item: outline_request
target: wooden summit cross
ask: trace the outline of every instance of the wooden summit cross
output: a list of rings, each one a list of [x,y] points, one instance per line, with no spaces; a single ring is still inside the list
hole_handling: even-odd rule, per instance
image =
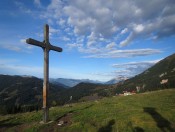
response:
[[[44,113],[43,117],[43,121],[44,123],[48,122],[49,118],[49,110],[48,99],[49,83],[49,51],[52,50],[59,52],[62,52],[62,48],[54,46],[49,43],[49,26],[46,24],[44,27],[44,41],[42,42],[35,40],[31,38],[27,39],[26,42],[27,43],[33,45],[38,46],[42,48],[43,48],[44,54],[44,74],[43,91],[43,115]]]

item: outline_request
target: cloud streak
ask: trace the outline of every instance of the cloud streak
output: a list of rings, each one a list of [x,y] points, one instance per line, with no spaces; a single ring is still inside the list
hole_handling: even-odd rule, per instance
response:
[[[139,74],[143,72],[154,65],[160,61],[160,59],[158,60],[148,61],[132,62],[125,63],[119,64],[113,64],[112,67],[116,70],[109,72],[95,72],[90,74],[99,78],[101,77],[105,78],[105,81],[109,81],[109,77],[115,79],[120,80],[118,81],[125,80]]]
[[[111,65],[115,68],[116,68],[116,72],[115,70],[116,76],[122,76],[120,75],[127,77],[131,77],[135,75],[139,74],[146,70],[157,63],[158,62],[161,60],[155,60],[153,61],[147,61],[135,62],[131,62],[119,64],[115,64]]]
[[[9,42],[0,43],[0,48],[12,51],[16,52],[20,52],[31,53],[31,52],[33,48],[33,46],[29,45],[27,45],[25,41],[27,40],[25,39],[21,39],[17,41],[19,41],[19,43]]]
[[[161,53],[163,51],[156,49],[140,49],[124,50],[111,50],[113,51],[109,50],[109,51],[105,49],[103,51],[100,49],[96,49],[92,50],[93,49],[89,50],[83,50],[79,52],[93,53],[91,54],[93,55],[84,56],[84,58],[127,58],[139,56],[145,56],[155,54]]]

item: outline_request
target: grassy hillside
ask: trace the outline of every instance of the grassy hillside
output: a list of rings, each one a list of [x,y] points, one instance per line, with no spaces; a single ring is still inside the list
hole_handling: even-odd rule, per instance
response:
[[[56,107],[50,108],[50,119],[54,122],[47,124],[42,124],[38,123],[42,120],[42,111],[34,112],[23,113],[19,114],[11,115],[0,116],[0,132],[9,131],[11,132],[16,131],[37,132],[35,131],[54,132],[80,132],[84,131],[93,132],[108,132],[112,131],[127,132],[144,132],[142,131],[149,132],[168,131],[172,132],[175,131],[175,89],[168,89],[164,90],[151,92],[140,94],[133,95],[124,97],[125,96],[118,96],[107,98],[101,99],[101,100],[83,103],[72,104],[72,106]],[[57,125],[60,120],[64,120],[66,122],[63,127]]]

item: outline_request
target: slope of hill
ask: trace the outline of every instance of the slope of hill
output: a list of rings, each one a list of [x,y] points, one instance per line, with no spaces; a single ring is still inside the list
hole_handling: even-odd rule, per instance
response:
[[[148,69],[142,73],[132,78],[125,81],[123,82],[125,83],[120,83],[116,85],[116,91],[121,92],[125,90],[129,91],[136,90],[141,92],[148,91],[156,90],[160,89],[171,88],[175,88],[175,54],[174,54],[162,60],[156,64],[152,67]]]
[[[120,80],[113,78],[115,79],[108,80],[110,81],[105,82],[105,84],[115,84],[119,82]]]
[[[11,115],[0,116],[0,131],[28,131],[49,132],[47,131],[56,132],[77,132],[81,131],[100,132],[114,132],[118,131],[125,132],[148,132],[153,131],[157,132],[162,131],[167,131],[171,132],[175,131],[175,95],[175,89],[167,89],[165,90],[157,91],[140,94],[136,94],[131,96],[117,96],[89,102],[72,104],[71,107],[66,106],[60,107],[54,107],[50,108],[50,118],[53,122],[47,124],[43,124],[39,123],[42,119],[42,111],[34,112],[23,113],[19,114]],[[61,126],[57,125],[61,122],[65,124]]]
[[[121,82],[119,83],[123,82],[129,78],[122,76],[121,77],[115,78],[112,79],[104,83],[105,84],[112,85],[110,84],[115,84],[119,82]]]
[[[98,98],[99,96],[99,98],[103,96],[107,96],[108,95],[102,94],[104,90],[106,91],[109,91],[107,90],[105,90],[107,88],[108,89],[109,86],[105,85],[98,84],[88,83],[79,83],[79,84],[69,89],[67,89],[61,92],[57,95],[57,104],[61,104],[62,105],[66,103],[70,103],[69,100],[70,102],[70,97],[72,98],[71,100],[71,104],[73,102],[77,102],[81,100],[81,98],[85,97],[86,96],[91,96],[93,99],[94,95]]]
[[[27,109],[30,110],[41,108],[42,102],[42,94],[43,80],[39,79],[35,77],[23,76],[14,76],[4,75],[0,75],[0,113],[12,113],[20,111],[27,111]],[[50,84],[50,94],[51,98],[53,98],[52,96],[56,93],[58,93],[63,90],[65,89],[60,86]]]

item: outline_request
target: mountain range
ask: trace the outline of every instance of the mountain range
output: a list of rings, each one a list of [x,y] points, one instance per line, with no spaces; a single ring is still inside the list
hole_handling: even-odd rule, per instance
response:
[[[105,84],[101,84],[97,81],[90,83],[88,83],[93,81],[89,80],[77,80],[72,79],[70,82],[70,79],[57,79],[60,81],[51,80],[49,91],[49,102],[50,106],[61,105],[72,102],[84,101],[94,99],[100,98],[106,96],[112,96],[118,93],[123,93],[123,91],[134,91],[139,92],[152,91],[162,89],[171,88],[175,88],[175,53],[162,60],[157,63],[153,66],[142,73],[132,78],[120,81],[116,83],[114,79],[113,85]],[[18,76],[0,75],[0,114],[5,114],[9,113],[22,112],[34,110],[42,108],[42,94],[43,80],[35,77],[29,76]],[[73,87],[69,88],[65,85],[63,85],[63,81]],[[76,81],[77,85],[74,85]],[[81,81],[86,81],[82,83]]]
[[[109,85],[119,83],[117,82],[121,82],[127,79],[129,79],[125,77],[122,77],[118,78],[114,78],[106,82],[99,81],[97,80],[83,79],[74,79],[60,78],[55,78],[57,79],[51,78],[50,81],[52,84],[61,85],[66,88],[71,88],[79,84],[80,83],[85,83],[100,84],[105,84]]]
[[[64,86],[62,87],[68,88],[73,87],[80,83],[91,83],[98,84],[102,84],[104,83],[96,80],[82,79],[73,79],[59,78],[55,79],[51,78],[50,81],[51,83],[56,84],[61,84]]]

